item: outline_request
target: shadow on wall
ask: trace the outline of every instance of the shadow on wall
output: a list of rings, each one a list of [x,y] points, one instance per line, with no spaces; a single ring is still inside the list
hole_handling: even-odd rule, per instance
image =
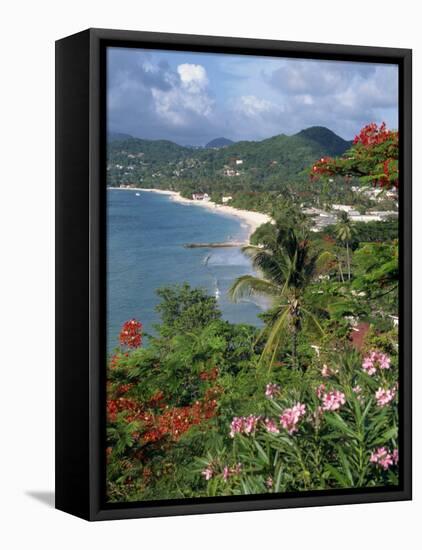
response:
[[[34,499],[51,508],[54,508],[55,504],[55,495],[54,491],[26,491],[25,494],[30,497]]]

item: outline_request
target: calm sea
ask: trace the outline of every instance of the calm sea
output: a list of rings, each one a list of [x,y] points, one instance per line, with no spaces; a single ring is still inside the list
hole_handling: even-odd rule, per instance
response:
[[[239,220],[193,205],[185,205],[172,201],[168,196],[149,192],[139,192],[139,197],[133,191],[117,190],[107,190],[107,197],[107,326],[108,350],[113,349],[117,344],[117,338],[122,322],[134,317],[143,323],[145,332],[155,334],[153,325],[161,321],[155,309],[159,300],[155,292],[158,287],[187,281],[191,286],[204,288],[209,294],[218,296],[218,303],[224,319],[236,323],[246,323],[259,326],[263,323],[256,316],[263,310],[255,303],[248,300],[235,304],[229,300],[226,292],[236,277],[252,273],[250,261],[237,248],[215,249],[198,248],[194,249],[183,248],[183,244],[195,242],[219,242],[229,240],[245,240],[248,228]]]

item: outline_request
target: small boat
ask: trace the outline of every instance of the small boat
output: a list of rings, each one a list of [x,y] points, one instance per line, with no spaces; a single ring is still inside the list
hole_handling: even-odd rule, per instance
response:
[[[140,193],[137,192],[135,195],[138,196],[140,196]]]
[[[215,297],[217,300],[220,296],[220,291],[218,287],[218,280],[216,280],[215,283]]]

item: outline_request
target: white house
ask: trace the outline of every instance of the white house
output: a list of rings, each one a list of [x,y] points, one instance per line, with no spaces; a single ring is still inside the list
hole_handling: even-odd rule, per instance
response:
[[[230,177],[236,176],[239,173],[234,170],[235,169],[226,168],[224,171],[224,175]]]

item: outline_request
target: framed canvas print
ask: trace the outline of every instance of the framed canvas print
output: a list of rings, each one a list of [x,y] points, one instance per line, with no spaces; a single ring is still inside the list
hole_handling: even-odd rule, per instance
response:
[[[57,259],[56,400],[56,505],[58,509],[92,520],[403,500],[411,499],[411,50],[91,29],[56,42],[56,255]]]

